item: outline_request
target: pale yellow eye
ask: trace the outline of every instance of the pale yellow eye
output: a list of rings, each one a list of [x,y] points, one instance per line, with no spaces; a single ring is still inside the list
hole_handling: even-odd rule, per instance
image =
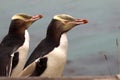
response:
[[[64,21],[65,25],[66,24],[70,21],[65,20],[67,21]]]

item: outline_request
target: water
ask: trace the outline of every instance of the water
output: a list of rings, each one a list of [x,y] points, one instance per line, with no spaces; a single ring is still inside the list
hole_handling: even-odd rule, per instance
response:
[[[68,76],[87,75],[107,75],[116,74],[118,73],[116,59],[117,53],[119,53],[119,46],[117,50],[117,48],[115,42],[115,41],[117,37],[119,42],[120,40],[120,15],[119,17],[120,11],[120,4],[119,6],[120,1],[118,0],[14,0],[10,1],[6,0],[1,0],[0,3],[0,25],[1,23],[0,30],[0,42],[2,39],[7,33],[10,21],[10,19],[13,14],[20,13],[27,13],[32,15],[39,14],[43,14],[44,18],[38,21],[32,25],[29,29],[30,37],[31,37],[30,44],[30,52],[34,49],[37,44],[44,38],[46,33],[46,29],[51,19],[54,15],[63,13],[71,15],[77,18],[85,18],[89,20],[89,24],[79,26],[68,32],[69,45],[68,56],[69,63],[66,65],[64,75]],[[104,59],[104,55],[105,53],[108,57],[108,61],[107,63]]]

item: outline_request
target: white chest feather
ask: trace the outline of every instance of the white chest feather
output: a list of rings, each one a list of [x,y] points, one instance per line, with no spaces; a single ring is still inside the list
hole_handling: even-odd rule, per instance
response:
[[[47,55],[44,57],[48,57],[47,67],[43,74],[42,73],[41,77],[61,77],[64,69],[64,66],[66,62],[67,53],[67,49],[68,45],[67,38],[66,34],[64,34],[61,36],[60,45]]]
[[[14,76],[16,77],[20,72],[20,70],[21,72],[25,64],[28,53],[29,47],[29,34],[27,30],[25,32],[25,39],[24,44],[16,51],[19,52],[19,61],[17,65],[13,70],[11,76],[15,77]]]

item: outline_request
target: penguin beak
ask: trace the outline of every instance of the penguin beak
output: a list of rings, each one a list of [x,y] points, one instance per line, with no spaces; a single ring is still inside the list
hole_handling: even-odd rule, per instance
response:
[[[78,25],[84,24],[88,23],[88,20],[84,19],[74,19],[71,21],[64,21],[65,26],[64,29],[65,32],[68,31],[74,27]]]
[[[28,19],[25,20],[25,22],[29,22],[32,23],[44,17],[41,15],[35,15],[33,16],[32,16]]]
[[[75,19],[72,21],[69,22],[76,25],[78,25],[84,24],[88,23],[88,20],[84,19]]]

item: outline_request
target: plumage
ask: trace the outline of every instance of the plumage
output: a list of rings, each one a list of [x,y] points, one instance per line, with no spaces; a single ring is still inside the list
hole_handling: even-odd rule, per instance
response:
[[[11,20],[11,21],[8,33],[3,39],[0,44],[0,76],[10,76],[12,71],[16,66],[20,60],[18,59],[19,57],[19,53],[20,55],[19,51],[18,51],[21,46],[24,45],[25,39],[25,33],[27,33],[27,30],[31,24],[42,17],[41,15],[31,16],[24,14],[20,13],[22,14],[17,14],[12,17]],[[17,73],[16,75],[18,75]]]
[[[48,27],[47,32],[45,39],[42,40],[35,49],[30,56],[26,63],[25,68],[21,73],[20,76],[24,77],[33,76],[50,77],[61,77],[62,75],[62,71],[63,73],[64,66],[66,62],[67,50],[67,39],[66,32],[67,32],[73,28],[74,27],[78,25],[87,23],[87,20],[77,19],[75,19],[71,16],[65,14],[62,14],[54,16],[51,22]],[[41,62],[44,62],[44,65],[42,65],[43,63]],[[29,69],[32,69],[30,72]],[[41,72],[43,73],[38,73]],[[44,59],[45,58],[47,59]],[[42,68],[43,67],[45,68]],[[38,69],[39,68],[41,69]],[[36,73],[38,74],[35,74]]]
[[[29,34],[27,30],[25,30],[25,40],[22,46],[17,49],[17,51],[12,55],[14,55],[13,59],[12,63],[13,61],[12,66],[12,70],[11,75],[12,77],[16,77],[20,72],[21,71],[23,70],[26,60],[27,56],[28,56],[29,46]]]

